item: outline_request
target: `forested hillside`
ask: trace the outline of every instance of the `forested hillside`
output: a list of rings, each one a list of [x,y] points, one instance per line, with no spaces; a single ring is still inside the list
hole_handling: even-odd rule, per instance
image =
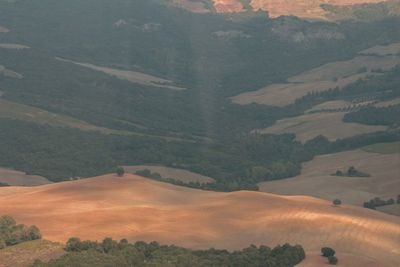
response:
[[[19,104],[20,115],[0,108],[0,166],[21,170],[31,174],[40,174],[54,181],[91,176],[114,171],[118,165],[159,164],[187,169],[209,176],[217,180],[219,190],[255,189],[254,184],[260,181],[285,178],[299,173],[301,163],[320,153],[322,149],[297,142],[292,135],[259,135],[252,130],[269,126],[279,119],[300,115],[323,98],[331,98],[336,94],[345,95],[364,84],[372,84],[367,91],[378,95],[385,87],[396,86],[398,80],[378,81],[384,75],[358,82],[341,91],[334,90],[316,95],[309,95],[289,106],[275,107],[254,104],[242,106],[233,104],[228,97],[273,83],[284,82],[287,78],[328,62],[351,58],[360,51],[376,45],[400,41],[400,19],[395,17],[369,22],[352,22],[334,23],[305,21],[292,17],[271,19],[263,12],[253,12],[223,16],[216,14],[196,14],[155,1],[105,0],[64,1],[40,0],[0,1],[0,26],[3,30],[0,34],[0,42],[7,45],[0,49],[0,97],[9,104]],[[330,142],[324,152],[373,143],[397,140],[399,134],[395,127],[387,132]],[[32,108],[54,118],[40,121],[31,113]],[[152,78],[166,83],[145,81]],[[121,73],[131,78],[121,78]]]

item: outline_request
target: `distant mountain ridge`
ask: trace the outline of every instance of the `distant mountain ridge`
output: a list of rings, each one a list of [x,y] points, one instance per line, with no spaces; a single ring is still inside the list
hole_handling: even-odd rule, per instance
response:
[[[248,10],[263,10],[268,12],[269,16],[273,18],[283,16],[295,16],[307,19],[330,20],[340,20],[354,18],[358,18],[360,12],[362,13],[366,10],[370,14],[371,10],[377,10],[384,15],[399,15],[399,9],[400,1],[396,0],[300,0],[296,1],[292,0],[170,0],[175,3],[193,12],[202,13],[214,11],[220,13],[231,13],[240,12]]]

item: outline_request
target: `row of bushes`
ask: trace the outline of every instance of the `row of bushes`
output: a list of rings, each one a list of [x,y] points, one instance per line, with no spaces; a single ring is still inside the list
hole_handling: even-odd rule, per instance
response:
[[[131,266],[155,267],[162,266],[180,267],[189,266],[193,267],[208,266],[215,267],[219,266],[242,267],[287,267],[294,266],[301,262],[305,257],[304,249],[299,245],[294,246],[287,244],[273,248],[262,246],[258,247],[253,245],[249,247],[239,251],[230,252],[226,250],[209,249],[207,250],[191,250],[180,247],[161,245],[156,242],[147,243],[143,242],[138,242],[131,244],[125,239],[118,242],[108,237],[101,242],[87,241],[82,241],[78,238],[70,238],[67,243],[66,248],[67,254],[58,259],[45,263],[38,261],[34,262],[34,267],[83,266],[94,266],[98,267],[107,266],[120,266],[118,267]]]

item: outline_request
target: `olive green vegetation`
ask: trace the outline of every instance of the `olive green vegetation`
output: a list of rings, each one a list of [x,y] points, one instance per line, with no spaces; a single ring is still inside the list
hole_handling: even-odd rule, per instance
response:
[[[264,246],[257,247],[253,245],[249,247],[239,251],[230,252],[226,250],[211,249],[205,250],[191,250],[175,246],[169,246],[161,245],[156,242],[147,243],[143,242],[138,242],[131,244],[125,239],[118,242],[108,238],[104,239],[102,242],[82,241],[78,238],[70,238],[66,246],[67,254],[58,259],[52,260],[47,264],[37,260],[33,265],[34,267],[83,266],[94,266],[98,267],[107,266],[149,266],[153,267],[160,266],[181,267],[185,266],[202,267],[226,266],[237,267],[259,267],[263,266],[280,267],[287,267],[294,266],[301,262],[305,257],[305,253],[302,247],[299,245],[292,246],[288,244],[271,248]]]
[[[41,234],[39,230],[36,226],[31,226],[29,227],[22,224],[17,224],[15,220],[11,217],[6,215],[0,216],[0,249],[4,249],[5,247],[15,245],[23,242],[40,239],[41,238]]]
[[[327,16],[328,18],[342,20],[357,20],[366,21],[377,20],[388,17],[393,16],[400,16],[400,3],[395,0],[390,0],[384,2],[372,4],[347,5],[343,6],[337,6],[326,4],[321,5],[322,8],[329,13]]]
[[[259,135],[251,130],[270,126],[278,119],[299,115],[320,99],[314,95],[307,96],[293,105],[281,108],[253,104],[244,106],[232,104],[227,97],[249,90],[253,90],[274,82],[281,82],[289,77],[327,62],[351,58],[359,51],[375,45],[400,41],[400,18],[390,18],[372,22],[347,22],[338,24],[305,21],[293,18],[268,19],[264,13],[254,12],[246,13],[246,19],[234,19],[235,15],[226,17],[215,14],[194,14],[156,1],[102,0],[34,0],[11,3],[0,2],[0,24],[12,30],[0,36],[2,42],[23,44],[32,48],[23,50],[0,50],[1,64],[23,75],[22,79],[0,76],[0,90],[5,100],[67,116],[110,130],[110,134],[44,125],[7,118],[0,119],[0,165],[47,177],[53,181],[60,181],[78,177],[87,177],[115,171],[118,165],[161,164],[190,170],[216,179],[214,190],[256,189],[255,184],[261,181],[290,177],[299,174],[301,163],[318,154],[360,147],[378,142],[399,141],[399,134],[396,130],[330,142],[320,136],[304,145],[296,141],[293,135]],[[170,80],[188,90],[178,91],[136,84],[64,61],[56,60],[57,57],[109,67],[143,72]],[[315,37],[314,32],[326,31],[343,35],[344,39],[332,41],[328,38],[310,39],[303,43],[293,42],[276,33],[276,27],[286,25],[295,32],[307,33]],[[356,91],[364,84],[372,84],[368,92],[373,94],[383,86],[396,86],[396,80],[391,84],[381,82],[377,88],[371,79],[346,88],[346,92]],[[117,135],[118,131],[135,133],[135,135]],[[189,186],[211,189],[197,184]],[[221,36],[215,32],[229,33]]]
[[[400,142],[395,142],[393,143],[380,143],[367,146],[363,147],[362,149],[365,151],[375,153],[387,154],[391,154],[400,153]]]

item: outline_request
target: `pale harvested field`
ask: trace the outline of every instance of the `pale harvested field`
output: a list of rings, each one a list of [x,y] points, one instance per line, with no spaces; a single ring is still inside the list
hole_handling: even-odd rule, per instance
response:
[[[342,253],[335,255],[338,257],[339,261],[336,266],[345,267],[387,267],[385,265],[372,258],[355,256],[350,254]],[[305,256],[307,258],[295,267],[317,267],[315,266],[321,267],[325,266],[328,267],[333,265],[329,265],[327,258],[321,256],[320,253],[311,253]]]
[[[328,101],[317,105],[305,112],[307,113],[315,111],[326,110],[332,110],[345,108],[351,106],[352,104],[351,102],[343,100],[336,100],[332,101]]]
[[[299,116],[280,120],[270,127],[256,131],[260,133],[280,134],[287,133],[293,133],[296,135],[296,139],[302,142],[313,139],[319,135],[322,135],[326,137],[330,140],[334,140],[353,136],[361,134],[387,130],[387,126],[373,126],[356,123],[346,123],[342,121],[345,112],[327,112],[323,113],[312,113]]]
[[[350,60],[328,63],[319,67],[288,79],[288,83],[282,84],[273,84],[259,90],[240,94],[231,98],[232,102],[243,105],[254,103],[275,106],[285,106],[294,103],[295,100],[304,96],[308,93],[325,91],[337,87],[342,88],[360,79],[364,78],[368,75],[374,74],[371,70],[377,69],[388,70],[400,63],[400,56],[396,56],[390,55],[382,57],[372,56],[362,56],[360,55]],[[358,73],[364,66],[368,72]]]
[[[301,175],[288,179],[260,183],[260,191],[286,195],[308,195],[328,200],[339,198],[345,203],[361,206],[364,202],[376,197],[380,197],[385,199],[394,198],[400,193],[400,153],[390,154],[384,154],[372,153],[361,150],[350,151],[333,154],[319,156],[310,162],[304,163]],[[350,166],[354,166],[358,170],[369,173],[372,177],[364,177],[360,178],[352,177],[339,177],[329,175],[339,170],[346,171]]]
[[[24,49],[29,49],[30,47],[24,45],[8,43],[0,43],[0,48],[5,49],[15,49],[19,50]]]
[[[370,55],[370,54],[382,56],[391,55],[398,55],[400,52],[400,43],[395,43],[385,46],[376,46],[365,50],[359,53],[361,54]]]
[[[55,259],[60,257],[66,253],[63,249],[64,245],[57,243],[44,240],[36,240],[22,243],[14,246],[10,246],[4,249],[0,249],[0,267],[24,267],[29,266],[37,259],[46,262],[52,259]]]
[[[191,0],[173,0],[173,4],[174,3],[182,7],[183,8],[188,10],[192,12],[199,13],[208,13],[211,11],[205,7],[204,3],[200,2],[201,1],[195,2]]]
[[[12,118],[26,121],[30,121],[42,124],[48,124],[53,126],[64,127],[76,128],[80,129],[84,131],[97,131],[108,134],[122,134],[126,135],[131,133],[127,131],[122,131],[101,127],[96,126],[80,120],[76,119],[72,117],[61,115],[49,112],[38,108],[17,103],[5,100],[0,99],[0,118]]]
[[[400,97],[398,98],[396,98],[391,100],[379,102],[380,103],[375,104],[376,107],[386,107],[400,104]]]
[[[214,6],[217,12],[224,13],[236,12],[240,12],[244,10],[243,4],[238,0],[212,0],[214,4]]]
[[[108,236],[118,239],[126,237],[131,241],[140,240],[148,241],[155,240],[165,244],[174,244],[191,248],[207,248],[211,247],[233,249],[239,249],[251,244],[263,244],[271,246],[288,242],[294,244],[302,244],[308,252],[318,252],[322,246],[333,246],[339,252],[361,257],[369,256],[387,267],[400,265],[400,218],[361,208],[351,206],[333,207],[330,202],[303,196],[287,197],[258,192],[243,192],[224,193],[196,190],[148,180],[137,176],[126,174],[122,179],[113,175],[28,188],[18,187],[0,188],[0,205],[2,213],[10,214],[20,223],[37,225],[47,240],[65,242],[70,236],[79,236],[84,239],[101,239]]]
[[[168,167],[163,166],[145,165],[138,166],[123,166],[126,172],[134,174],[138,171],[148,169],[153,173],[155,172],[160,174],[164,178],[170,178],[181,181],[186,183],[193,182],[206,183],[210,183],[214,182],[214,179],[203,175],[191,172],[186,170]]]
[[[0,33],[8,33],[9,31],[9,29],[5,27],[0,26]]]
[[[146,134],[135,132],[122,130],[118,130],[97,126],[75,118],[50,112],[45,110],[34,107],[21,104],[9,101],[0,99],[0,118],[10,118],[27,121],[33,122],[41,124],[46,124],[58,127],[64,127],[75,128],[79,129],[83,131],[91,131],[100,132],[106,134],[129,135],[146,136],[150,136],[167,140],[186,141],[191,141],[181,138]],[[1,97],[1,91],[0,94]]]
[[[84,67],[97,71],[99,71],[115,77],[119,79],[126,80],[130,82],[148,86],[163,88],[175,90],[185,90],[185,88],[180,87],[172,85],[172,81],[160,78],[150,75],[134,71],[123,70],[119,69],[104,67],[99,66],[87,63],[74,62],[74,61],[58,58],[58,60],[75,64]]]
[[[4,66],[0,65],[0,75],[1,75],[12,78],[21,79],[23,78],[23,75],[12,70],[8,69]]]
[[[5,168],[0,168],[0,182],[6,183],[13,186],[35,186],[47,184],[51,183],[49,180],[43,177],[35,175],[27,175],[26,173]]]
[[[393,215],[400,216],[400,204],[397,204],[393,205],[389,205],[378,207],[377,206],[377,210],[378,210],[385,213]]]
[[[340,6],[352,5],[359,4],[374,3],[385,2],[385,0],[328,0],[330,1],[322,0],[298,0],[294,1],[286,0],[251,0],[251,4],[254,10],[258,10],[259,9],[268,11],[269,15],[272,17],[278,17],[283,15],[288,16],[292,15],[304,18],[315,19],[326,19],[326,13],[321,7],[322,4],[328,4]],[[230,0],[233,1],[240,1],[238,0]]]
[[[249,0],[250,4],[254,10],[260,10],[268,11],[269,16],[274,18],[281,16],[297,16],[302,18],[315,19],[321,19],[326,20],[327,13],[321,8],[321,4],[328,4],[341,6],[350,5],[370,3],[377,3],[387,1],[385,0],[328,0],[330,1],[322,0],[298,0],[294,1],[286,0]],[[223,13],[228,12],[239,12],[244,10],[241,0],[213,0],[215,9],[219,12]]]

